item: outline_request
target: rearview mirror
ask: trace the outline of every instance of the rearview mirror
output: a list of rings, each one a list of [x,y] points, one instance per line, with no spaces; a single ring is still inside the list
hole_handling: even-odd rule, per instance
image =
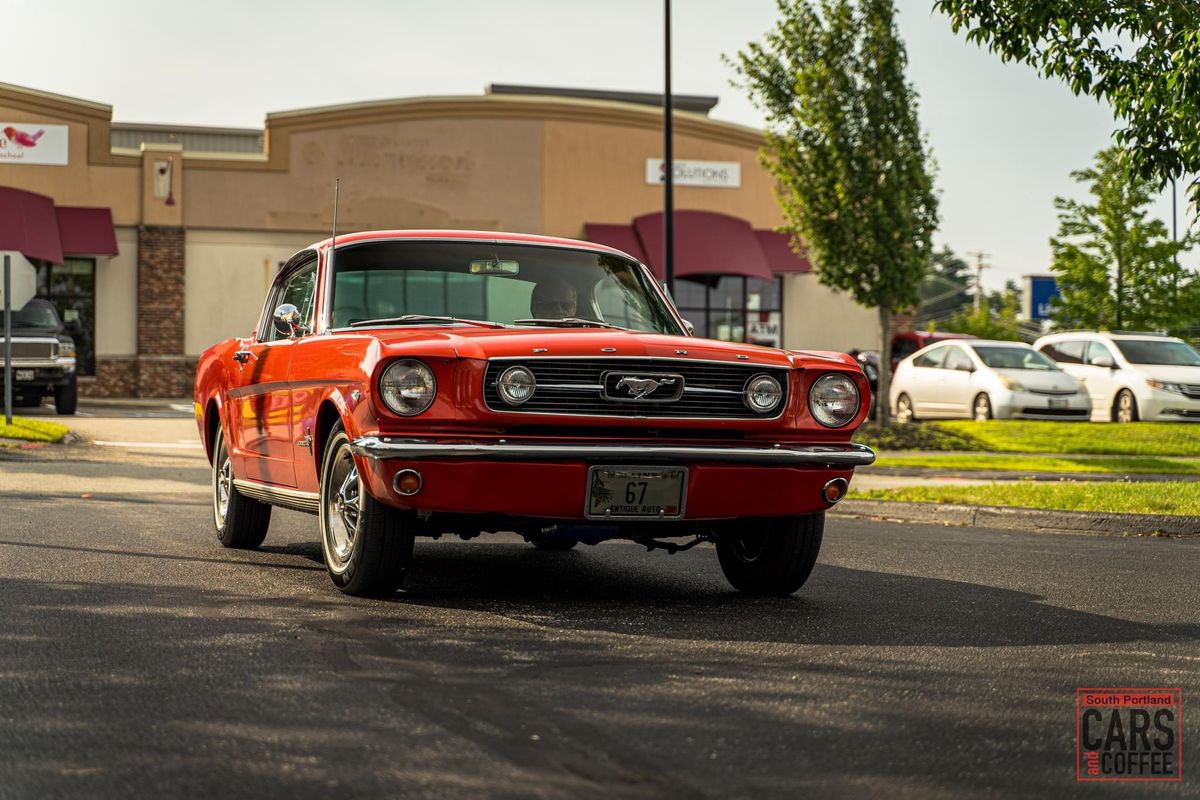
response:
[[[486,260],[475,260],[470,262],[469,269],[470,274],[491,275],[515,275],[519,274],[519,262],[512,260],[501,260],[497,258]]]
[[[295,338],[305,332],[300,312],[295,305],[288,303],[283,303],[275,311],[273,317],[274,328],[279,333],[289,338]]]

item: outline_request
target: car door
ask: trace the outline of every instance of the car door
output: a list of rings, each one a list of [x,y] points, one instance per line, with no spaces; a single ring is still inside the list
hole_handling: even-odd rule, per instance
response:
[[[1088,342],[1083,364],[1079,366],[1082,380],[1092,401],[1094,414],[1107,420],[1121,377],[1115,357],[1111,350],[1105,343],[1093,340]],[[1097,364],[1097,359],[1103,363]]]
[[[914,413],[918,416],[936,416],[940,414],[939,398],[940,393],[938,384],[941,376],[941,365],[949,347],[939,346],[919,354],[910,362],[909,375],[905,388],[913,404]]]
[[[969,356],[960,346],[950,346],[943,363],[943,368],[939,370],[938,413],[945,416],[956,417],[970,417],[972,413],[973,395],[973,381],[974,366]]]
[[[316,265],[314,261],[282,273],[274,285],[257,337],[249,340],[233,356],[236,362],[231,371],[233,386],[229,393],[234,442],[240,458],[235,458],[235,472],[239,478],[288,487],[295,487],[294,455],[288,376],[295,341],[287,334],[276,330],[273,321],[274,310],[284,304],[293,304],[299,309],[306,326],[311,330],[312,310],[315,291]]]

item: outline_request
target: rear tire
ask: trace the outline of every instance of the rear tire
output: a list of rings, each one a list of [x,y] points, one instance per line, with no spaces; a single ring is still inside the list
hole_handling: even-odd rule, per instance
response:
[[[63,386],[54,388],[55,410],[58,415],[73,415],[76,413],[78,397],[78,391],[77,378],[73,375],[68,383]]]
[[[322,460],[319,519],[323,556],[331,580],[343,593],[356,596],[387,596],[398,589],[412,560],[415,537],[401,512],[384,505],[367,493],[350,449],[350,440],[340,423],[332,431]]]
[[[901,393],[897,399],[897,404],[895,420],[898,424],[907,424],[916,420],[912,402],[907,394]]]
[[[717,553],[724,576],[741,593],[756,595],[787,596],[798,590],[807,580],[816,562],[822,540],[825,511],[802,516],[747,520],[739,531],[722,534],[717,543]]]
[[[1139,420],[1139,414],[1136,399],[1130,391],[1126,389],[1122,389],[1117,395],[1114,402],[1112,414],[1112,420],[1119,423],[1124,423],[1135,422]]]
[[[212,471],[212,492],[214,519],[219,542],[225,547],[236,549],[254,549],[261,545],[268,533],[272,506],[242,495],[233,483],[234,476],[223,433],[218,438]]]

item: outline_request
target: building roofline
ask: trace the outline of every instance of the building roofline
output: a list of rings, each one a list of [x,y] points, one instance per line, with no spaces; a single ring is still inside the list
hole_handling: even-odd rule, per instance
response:
[[[118,122],[114,121],[111,126],[113,131],[131,131],[165,133],[205,134],[246,136],[261,136],[264,132],[263,128],[221,127],[197,125],[178,125],[162,123],[144,123]]]
[[[74,106],[94,112],[100,112],[111,116],[112,107],[101,103],[12,84],[0,82],[0,94],[22,95],[37,104],[51,103],[49,104]]]
[[[484,91],[489,95],[504,95],[535,96],[603,100],[662,108],[664,96],[660,93],[612,90],[603,90],[511,84],[489,84]],[[672,107],[679,110],[707,115],[719,102],[718,96],[677,94],[672,94]]]

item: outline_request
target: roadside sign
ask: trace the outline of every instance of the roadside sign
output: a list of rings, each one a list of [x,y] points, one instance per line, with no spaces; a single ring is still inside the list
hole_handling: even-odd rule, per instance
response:
[[[1024,275],[1023,311],[1026,318],[1035,321],[1042,321],[1050,318],[1053,301],[1059,296],[1059,290],[1055,276],[1047,275]]]
[[[19,252],[9,251],[2,251],[0,255],[0,263],[7,256],[10,264],[10,274],[9,279],[11,295],[9,304],[14,311],[19,310],[31,299],[36,295],[36,271],[32,264]],[[4,308],[5,302],[3,283],[0,279],[0,308]]]

